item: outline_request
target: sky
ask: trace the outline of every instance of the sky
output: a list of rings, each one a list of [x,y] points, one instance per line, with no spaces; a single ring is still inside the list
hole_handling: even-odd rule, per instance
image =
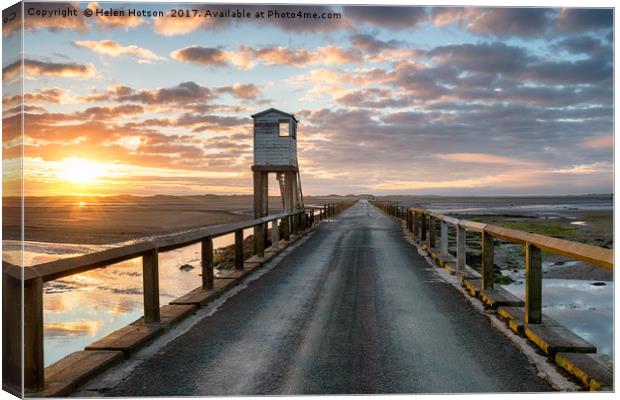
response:
[[[28,195],[195,194],[250,194],[252,190],[252,122],[250,115],[272,107],[294,114],[298,119],[298,151],[304,195],[364,193],[381,194],[490,195],[530,195],[612,193],[613,187],[613,15],[612,9],[530,8],[213,5],[122,3],[26,3],[24,24],[23,141],[24,194]],[[6,196],[7,182],[18,179],[20,140],[19,51],[20,23],[3,25],[3,160]],[[84,10],[110,9],[164,11],[165,17],[84,17]],[[297,12],[336,13],[341,17],[318,19],[254,18],[257,11]],[[245,9],[253,18],[240,19],[203,17],[207,10],[218,11]],[[78,16],[41,16],[42,11],[68,10],[76,12]],[[189,10],[190,16],[171,17],[171,10]]]

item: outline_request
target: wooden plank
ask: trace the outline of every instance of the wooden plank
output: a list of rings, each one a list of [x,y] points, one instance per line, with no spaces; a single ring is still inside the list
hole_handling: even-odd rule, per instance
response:
[[[443,216],[442,220],[451,225],[456,226],[460,224],[461,220],[457,218],[447,216]]]
[[[497,309],[497,314],[501,317],[506,320],[510,329],[519,334],[524,336],[525,320],[525,311],[523,306],[499,306]],[[560,324],[556,321],[543,314],[540,325],[543,326],[559,326]]]
[[[214,279],[214,289],[206,290],[201,287],[199,287],[180,297],[172,301],[170,304],[192,304],[201,307],[218,298],[224,292],[237,284],[237,280],[233,279]]]
[[[180,322],[194,312],[197,308],[197,306],[193,304],[174,304],[170,303],[172,304],[165,305],[160,308],[160,319],[159,323],[166,328],[168,328]],[[144,323],[144,319],[142,317],[133,323]]]
[[[526,264],[525,291],[525,323],[532,324],[540,323],[542,316],[542,255],[540,249],[528,242],[525,247]]]
[[[83,383],[113,366],[123,360],[123,352],[119,351],[99,350],[101,351],[79,351],[72,353],[60,360],[54,363],[45,369],[45,374],[46,380],[44,389],[39,392],[30,394],[28,397],[63,397],[67,396]]]
[[[144,317],[146,323],[159,321],[159,285],[158,262],[158,253],[156,249],[143,255],[142,266],[143,264],[143,283]]]
[[[85,350],[113,350],[122,351],[126,358],[149,343],[163,332],[163,327],[159,324],[153,324],[135,323],[124,327],[111,333],[86,347]]]
[[[477,297],[478,297],[479,294],[481,289],[481,279],[477,278],[473,279],[469,278],[463,278],[462,281],[463,286],[469,291],[472,296]]]
[[[524,328],[525,336],[538,346],[546,354],[552,356],[559,352],[590,353],[596,353],[596,347],[562,326],[543,326],[539,324],[527,324]]]
[[[524,301],[518,298],[510,293],[504,289],[498,287],[494,289],[480,289],[479,296],[484,304],[493,309],[495,309],[500,306],[520,307],[524,307]]]
[[[592,391],[613,391],[613,360],[611,357],[601,354],[568,353],[562,352],[558,352],[555,356],[555,360],[556,364],[578,379],[588,388]]]
[[[487,224],[482,223],[473,221],[465,220],[461,220],[458,224],[464,228],[469,231],[478,232],[480,233],[483,232]]]

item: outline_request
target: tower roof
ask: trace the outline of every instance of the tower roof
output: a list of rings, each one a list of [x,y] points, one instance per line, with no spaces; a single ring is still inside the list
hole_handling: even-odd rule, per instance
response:
[[[256,118],[269,113],[277,113],[287,117],[293,118],[294,122],[299,122],[294,115],[295,114],[290,114],[274,108],[270,108],[264,111],[251,115],[252,118]]]

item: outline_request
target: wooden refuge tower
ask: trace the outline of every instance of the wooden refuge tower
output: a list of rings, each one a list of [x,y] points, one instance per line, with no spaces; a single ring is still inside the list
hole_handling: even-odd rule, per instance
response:
[[[271,108],[262,112],[252,115],[254,123],[254,164],[252,168],[254,176],[254,214],[256,218],[268,215],[268,173],[276,173],[279,184],[284,211],[290,211],[303,209],[303,198],[297,158],[297,120],[294,115],[275,109]]]

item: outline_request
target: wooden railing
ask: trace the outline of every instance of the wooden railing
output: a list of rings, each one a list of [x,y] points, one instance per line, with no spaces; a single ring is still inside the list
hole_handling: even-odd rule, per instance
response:
[[[22,268],[3,261],[3,378],[8,386],[17,389],[22,387],[22,364],[23,368],[23,386],[26,391],[35,392],[42,389],[44,384],[43,297],[43,283],[64,277],[107,266],[131,259],[142,257],[144,323],[151,323],[160,321],[158,254],[198,243],[201,243],[202,287],[207,290],[213,289],[214,282],[213,259],[213,238],[234,233],[235,269],[243,269],[243,229],[254,228],[254,251],[260,257],[264,256],[267,228],[267,224],[271,223],[271,240],[273,244],[277,243],[282,229],[283,239],[288,240],[291,234],[297,234],[310,228],[314,223],[334,216],[343,209],[343,205],[330,203],[319,207],[310,207],[289,213],[281,213],[247,221],[206,227],[180,233],[165,235],[152,240]],[[21,306],[23,298],[23,317]],[[23,365],[21,351],[23,347]]]
[[[425,209],[413,207],[409,208],[393,203],[375,203],[375,205],[391,215],[406,221],[407,228],[413,235],[416,240],[427,243],[429,248],[436,248],[439,239],[439,253],[445,257],[449,256],[448,248],[449,226],[456,230],[456,270],[460,273],[464,272],[466,259],[466,231],[480,233],[482,254],[481,259],[481,279],[482,290],[494,288],[494,238],[513,243],[524,245],[526,270],[525,285],[525,322],[529,324],[540,324],[542,316],[542,251],[585,262],[592,265],[611,270],[614,269],[613,250],[604,248],[498,226],[451,217]],[[439,238],[437,234],[437,221],[440,225]]]

